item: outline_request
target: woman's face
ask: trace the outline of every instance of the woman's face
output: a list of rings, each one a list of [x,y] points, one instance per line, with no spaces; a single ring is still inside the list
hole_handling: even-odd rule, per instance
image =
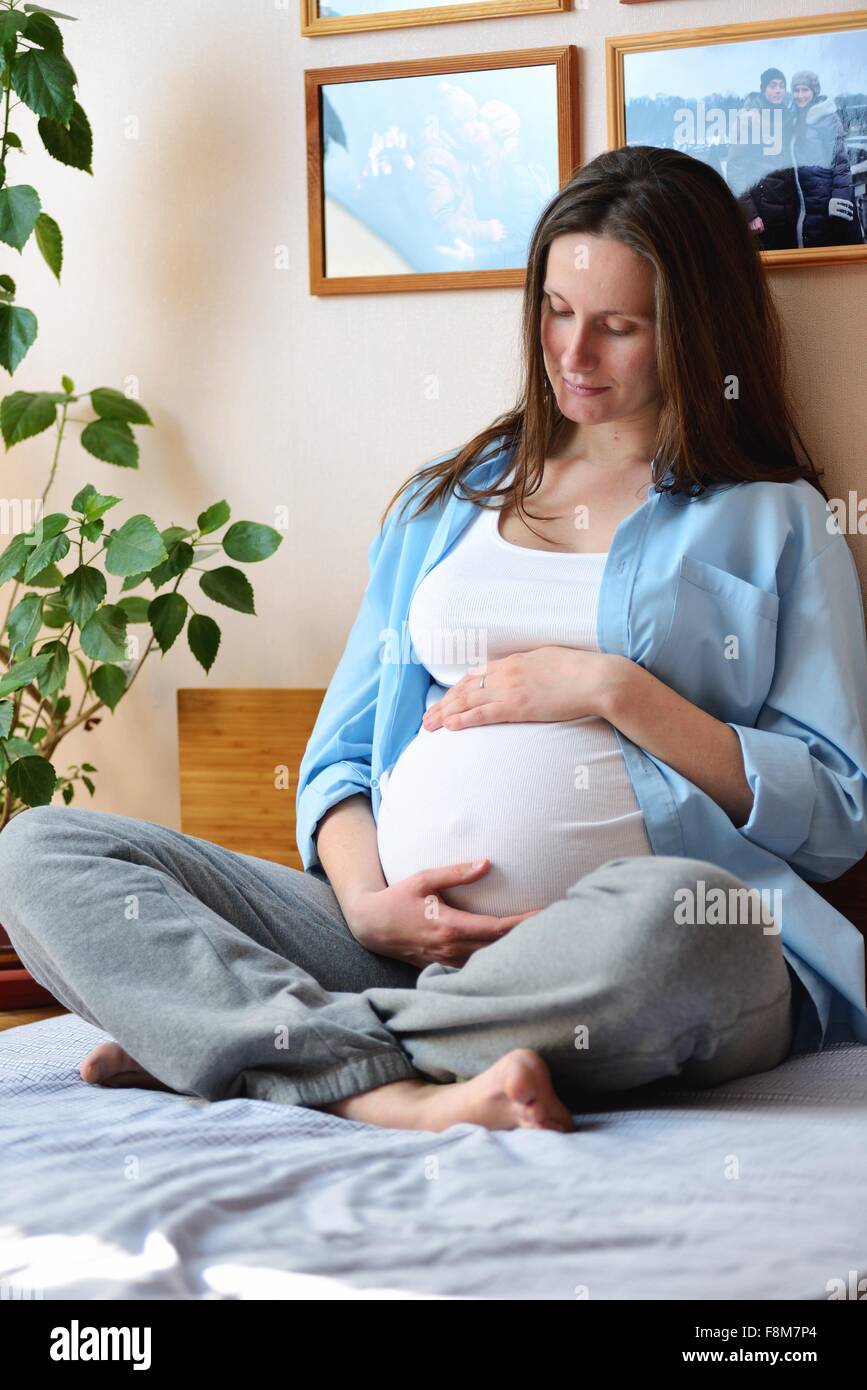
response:
[[[813,90],[810,86],[802,85],[798,85],[793,90],[793,98],[796,106],[803,107],[809,104],[813,99]]]
[[[659,392],[655,350],[654,273],[652,265],[618,240],[584,233],[566,233],[554,239],[549,248],[542,300],[540,333],[545,367],[561,413],[578,424],[594,424],[639,416],[657,400]],[[572,389],[579,386],[603,388],[590,393]]]

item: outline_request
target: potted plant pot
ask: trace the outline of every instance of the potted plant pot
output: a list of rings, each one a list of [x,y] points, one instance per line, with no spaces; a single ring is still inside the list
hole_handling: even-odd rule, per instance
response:
[[[35,981],[20,961],[4,928],[0,925],[0,1012],[21,1009],[56,1005],[59,1001],[46,989]]]

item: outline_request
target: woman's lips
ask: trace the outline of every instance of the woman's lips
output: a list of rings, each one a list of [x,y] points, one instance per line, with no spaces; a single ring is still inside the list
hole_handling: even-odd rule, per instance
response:
[[[589,387],[571,384],[565,378],[561,378],[566,388],[574,394],[581,396],[591,396],[600,394],[610,388],[606,387]]]

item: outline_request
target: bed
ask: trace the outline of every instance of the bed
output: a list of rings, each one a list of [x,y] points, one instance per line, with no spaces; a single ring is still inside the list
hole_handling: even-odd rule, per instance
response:
[[[489,1132],[465,1123],[438,1134],[379,1129],[308,1109],[243,1099],[212,1103],[157,1091],[92,1089],[77,1075],[80,1058],[106,1035],[72,1014],[0,1033],[0,1106],[3,1116],[2,1182],[7,1198],[0,1224],[0,1285],[42,1289],[44,1299],[335,1299],[375,1297],[474,1299],[823,1300],[867,1277],[867,1204],[864,1200],[864,1155],[867,1150],[867,1047],[842,1044],[791,1060],[773,1071],[709,1090],[598,1095],[569,1135],[540,1131]]]
[[[462,1123],[440,1134],[385,1130],[299,1107],[239,1099],[214,1103],[157,1091],[95,1089],[79,1079],[79,1061],[105,1034],[74,1015],[64,1014],[0,1033],[0,1182],[7,1197],[0,1223],[0,1288],[40,1289],[45,1299],[344,1299],[349,1298],[770,1300],[854,1297],[867,1274],[867,1204],[864,1200],[864,1154],[867,1150],[867,1046],[842,1044],[791,1059],[772,1071],[705,1091],[654,1086],[589,1097],[571,1135],[539,1131],[493,1133]],[[300,866],[294,844],[294,774],[323,692],[208,690],[178,692],[182,828],[240,850]],[[863,928],[864,863],[826,890]]]

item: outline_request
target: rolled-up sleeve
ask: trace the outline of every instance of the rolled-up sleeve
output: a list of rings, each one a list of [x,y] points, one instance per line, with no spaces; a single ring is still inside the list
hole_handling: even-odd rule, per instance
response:
[[[376,561],[394,525],[394,512],[376,535],[368,550],[369,577],[364,595],[338,664],[327,689],[300,765],[296,801],[296,841],[305,871],[320,863],[313,837],[318,822],[332,805],[359,792],[370,795],[371,759],[375,715],[381,675],[380,635],[387,622],[388,587]]]
[[[867,854],[867,640],[863,599],[853,556],[843,536],[837,536],[798,573],[794,584],[780,599],[775,670],[771,688],[754,727],[730,723],[740,742],[746,776],[754,796],[749,818],[739,829],[741,835],[790,863],[806,880],[829,881],[842,874]]]

